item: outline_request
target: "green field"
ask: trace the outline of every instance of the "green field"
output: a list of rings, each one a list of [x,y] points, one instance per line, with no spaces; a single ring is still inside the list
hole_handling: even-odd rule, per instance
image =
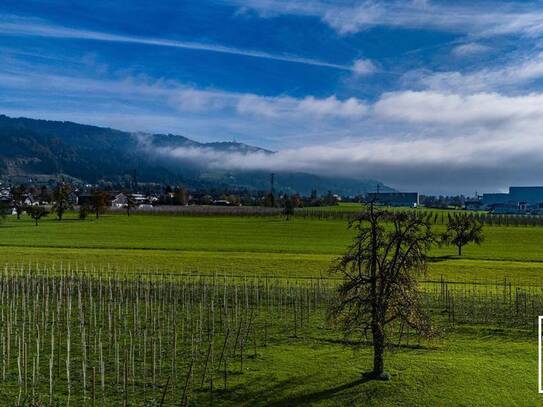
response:
[[[537,392],[537,336],[532,329],[505,327],[490,323],[483,325],[444,325],[442,335],[419,346],[404,346],[389,350],[386,361],[394,379],[388,383],[366,382],[359,377],[371,366],[371,348],[342,341],[318,325],[301,337],[280,340],[258,351],[258,358],[247,360],[243,374],[231,376],[229,390],[214,394],[215,405],[267,405],[454,406],[536,406],[542,401]],[[63,223],[46,217],[37,228],[28,217],[18,220],[10,216],[0,227],[0,257],[5,264],[72,265],[72,267],[134,271],[245,275],[254,276],[309,277],[327,276],[331,261],[342,253],[352,236],[344,221],[295,218],[289,221],[273,217],[199,217],[156,215],[109,215],[80,222],[73,213]],[[540,286],[543,273],[543,227],[485,227],[485,242],[480,246],[468,246],[460,259],[452,247],[434,248],[431,253],[427,280],[486,282],[509,280],[520,286]],[[192,395],[198,406],[209,404],[206,393]],[[436,231],[441,231],[444,226],[436,225]]]
[[[326,276],[332,260],[342,253],[352,236],[345,221],[337,220],[295,219],[288,221],[274,217],[199,217],[152,215],[107,215],[100,218],[81,221],[72,215],[62,222],[46,217],[37,228],[26,216],[20,220],[10,217],[0,228],[0,255],[5,263],[35,262],[50,264],[62,262],[96,267],[153,268],[170,271],[226,272],[236,274],[256,274],[290,277]],[[491,280],[510,279],[519,284],[541,284],[543,267],[543,227],[518,227],[490,226],[485,228],[485,242],[480,246],[468,245],[460,259],[453,247],[436,248],[430,253],[429,280],[445,279],[454,281]],[[436,232],[443,230],[443,226],[435,225]]]

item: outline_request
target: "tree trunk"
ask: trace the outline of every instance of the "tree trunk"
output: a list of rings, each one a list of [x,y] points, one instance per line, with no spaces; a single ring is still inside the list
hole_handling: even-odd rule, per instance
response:
[[[462,254],[462,246],[460,245],[458,245],[458,255],[461,256]]]
[[[376,378],[382,378],[384,375],[384,361],[385,339],[385,334],[382,325],[377,322],[372,324],[373,346],[374,350],[373,371],[373,376]]]

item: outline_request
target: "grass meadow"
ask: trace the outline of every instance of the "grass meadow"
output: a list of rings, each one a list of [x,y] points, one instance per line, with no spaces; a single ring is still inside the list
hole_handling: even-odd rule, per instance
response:
[[[294,219],[287,221],[279,217],[199,217],[156,215],[106,215],[98,219],[78,220],[76,214],[71,214],[61,223],[50,217],[44,219],[37,228],[28,216],[18,220],[11,216],[0,228],[0,254],[4,262],[13,263],[21,262],[64,263],[133,269],[140,267],[147,269],[159,268],[169,272],[184,272],[225,273],[290,277],[310,277],[327,276],[331,261],[342,253],[352,236],[345,220]],[[434,248],[430,255],[428,280],[439,280],[442,276],[447,280],[457,281],[488,280],[499,281],[507,278],[519,284],[540,284],[543,279],[543,227],[518,226],[486,226],[485,241],[481,246],[469,245],[464,249],[462,257],[457,257],[455,247]],[[443,230],[443,225],[435,225],[436,233]]]
[[[34,392],[41,405],[152,405],[226,405],[269,406],[301,405],[352,406],[517,406],[538,405],[541,401],[537,389],[537,336],[531,316],[542,308],[539,291],[543,273],[543,227],[485,226],[485,242],[480,246],[467,246],[461,258],[451,246],[432,250],[426,284],[436,288],[432,307],[439,335],[429,341],[399,336],[397,344],[387,351],[386,364],[394,379],[389,382],[364,381],[360,374],[371,367],[371,349],[362,337],[346,341],[325,323],[325,302],[311,301],[312,294],[296,294],[298,288],[329,277],[329,264],[342,252],[352,236],[344,220],[294,219],[287,221],[279,217],[201,217],[157,215],[105,215],[98,219],[78,220],[74,213],[61,222],[46,217],[37,228],[28,216],[18,220],[10,216],[0,227],[0,262],[23,271],[2,285],[2,332],[12,335],[11,359],[0,387],[0,400],[9,400],[5,405],[24,405],[25,395]],[[188,302],[200,317],[182,317],[168,311],[170,302],[161,301],[162,294],[176,292],[185,300],[186,289],[169,287],[151,296],[150,314],[158,313],[158,319],[143,312],[144,294],[157,288],[119,295],[119,302],[95,301],[96,296],[62,290],[50,299],[72,298],[44,312],[32,314],[42,338],[39,345],[33,343],[33,336],[18,325],[27,308],[14,294],[19,286],[35,291],[28,301],[64,287],[65,283],[50,283],[47,279],[28,284],[29,275],[59,268],[66,270],[106,271],[102,275],[145,278],[164,273],[197,275],[235,281],[225,301],[220,289],[208,289],[216,295],[216,304],[207,293]],[[243,307],[246,278],[277,282],[282,288],[262,303],[250,296],[253,306]],[[460,285],[454,301],[473,301],[474,314],[450,301],[448,287],[445,296],[442,281],[469,283]],[[66,336],[66,329],[74,336],[71,351],[62,346],[51,353],[51,340]],[[115,316],[113,322],[95,317],[94,309],[110,309]],[[170,354],[172,320],[178,329],[173,360]],[[145,330],[150,338],[144,343],[133,338]],[[64,320],[62,327],[46,329],[53,320]],[[89,293],[104,284],[104,293],[109,283],[90,283]],[[106,371],[103,397],[100,376],[102,367]],[[224,367],[218,359],[223,353],[230,356]],[[42,362],[35,360],[35,347],[42,353]],[[219,312],[221,300],[227,303],[225,314]],[[209,311],[216,306],[217,316],[209,318]],[[67,379],[66,359],[73,370]],[[123,325],[123,315],[130,315],[128,325]],[[101,348],[112,353],[101,357]],[[29,363],[25,371],[19,359]],[[222,383],[225,370],[228,385]],[[142,377],[141,365],[148,369]]]

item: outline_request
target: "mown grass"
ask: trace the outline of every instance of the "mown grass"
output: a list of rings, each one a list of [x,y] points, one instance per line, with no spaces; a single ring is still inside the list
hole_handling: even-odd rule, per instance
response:
[[[0,259],[8,263],[35,262],[48,264],[66,262],[98,267],[155,268],[170,272],[189,271],[212,273],[255,274],[281,276],[301,276],[306,277],[327,275],[331,262],[342,253],[352,236],[345,221],[333,220],[299,219],[288,221],[278,218],[224,217],[187,217],[144,215],[107,215],[100,218],[81,221],[73,213],[60,223],[52,218],[44,219],[37,228],[29,218],[16,219],[11,216],[0,228]],[[434,248],[431,253],[428,279],[435,280],[443,277],[450,280],[496,280],[511,279],[520,284],[540,284],[543,273],[543,227],[520,227],[488,226],[484,228],[485,242],[480,246],[468,245],[462,257],[456,256],[456,249],[452,247]],[[435,225],[436,232],[443,231],[443,226]]]
[[[251,379],[238,376],[231,384],[236,391],[218,397],[222,405],[271,406],[297,406],[302,405],[337,406],[524,406],[540,405],[540,397],[537,393],[537,348],[536,343],[524,333],[475,327],[461,327],[442,340],[437,340],[421,346],[396,348],[387,353],[386,368],[393,375],[390,382],[365,381],[362,374],[370,369],[372,358],[371,349],[365,345],[360,347],[338,343],[322,338],[289,341],[262,351],[259,360],[252,361],[246,366]]]
[[[215,405],[280,406],[291,405],[358,406],[519,406],[538,405],[541,401],[537,391],[537,336],[531,332],[487,326],[465,326],[459,325],[441,337],[421,346],[395,348],[388,351],[386,364],[394,379],[390,382],[365,381],[360,374],[371,368],[371,349],[367,346],[358,347],[331,337],[318,327],[308,336],[286,340],[261,349],[256,360],[247,360],[245,374],[229,377],[229,392],[217,391],[214,396]],[[290,277],[315,277],[327,274],[331,261],[342,253],[352,236],[344,221],[307,219],[282,220],[277,218],[160,216],[146,215],[108,215],[96,220],[79,221],[73,213],[63,223],[47,217],[37,228],[27,217],[20,220],[10,217],[0,227],[0,259],[2,263],[76,264],[100,268],[110,267],[136,271],[225,273],[237,275],[270,275]],[[467,246],[461,259],[457,257],[455,248],[445,247],[432,249],[427,279],[446,279],[460,281],[512,279],[517,284],[540,284],[543,271],[543,227],[503,227],[491,226],[484,229],[486,239],[482,246]],[[209,404],[208,394],[193,394],[198,405]],[[436,226],[437,233],[443,226]]]

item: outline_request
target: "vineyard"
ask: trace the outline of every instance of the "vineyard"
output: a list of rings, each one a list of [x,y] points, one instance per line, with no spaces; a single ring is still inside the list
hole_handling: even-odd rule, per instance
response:
[[[257,359],[259,347],[264,347],[280,338],[298,337],[323,308],[331,291],[319,280],[305,282],[246,279],[222,276],[205,277],[185,276],[119,277],[119,274],[84,273],[76,270],[42,270],[6,267],[0,280],[2,349],[2,381],[19,406],[26,400],[38,399],[48,405],[85,403],[92,405],[188,405],[195,399],[213,397],[214,392],[228,390],[229,376],[242,374],[246,358]]]
[[[251,373],[243,368],[249,362],[258,364],[262,350],[315,335],[341,342],[344,338],[326,321],[326,312],[337,282],[333,280],[311,279],[254,278],[223,275],[172,275],[155,273],[124,273],[119,270],[78,269],[69,267],[6,266],[0,276],[1,340],[0,352],[2,391],[12,405],[66,405],[181,406],[209,404],[227,397],[232,387]],[[534,320],[543,310],[543,289],[517,287],[506,281],[501,284],[458,284],[442,281],[424,284],[424,301],[436,324],[436,333],[463,323],[490,326],[511,326],[530,331],[535,329]],[[390,333],[396,346],[421,344],[421,339],[410,333],[408,326],[393,325]],[[364,345],[369,339],[362,335],[350,343]]]
[[[173,216],[204,217],[226,217],[230,216],[259,217],[266,217],[279,218],[283,217],[283,210],[279,208],[252,206],[235,206],[231,207],[190,205],[192,206],[160,206],[138,209],[137,213],[146,214]],[[476,218],[486,226],[543,226],[543,215],[521,214],[516,215],[510,214],[493,214],[485,212],[468,211],[460,210],[433,209],[387,208],[396,212],[402,212],[423,211],[429,214],[434,225],[446,225],[451,215],[460,214]],[[362,209],[362,204],[351,204],[328,207],[295,208],[295,217],[302,219],[333,220],[347,221],[357,217]],[[115,214],[122,214],[126,211],[121,208],[110,208],[109,212]]]

